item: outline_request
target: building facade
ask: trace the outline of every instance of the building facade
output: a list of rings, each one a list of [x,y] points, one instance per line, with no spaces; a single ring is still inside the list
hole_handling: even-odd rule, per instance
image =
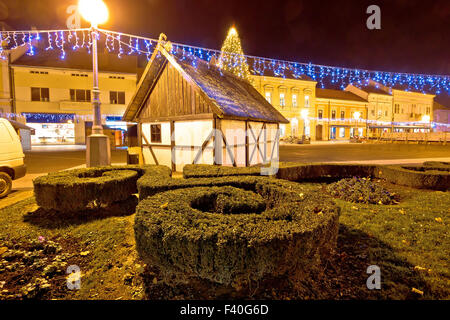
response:
[[[252,83],[259,93],[265,97],[267,101],[273,105],[290,123],[284,124],[280,124],[280,132],[281,138],[291,136],[296,137],[300,137],[304,134],[307,136],[315,136],[315,123],[312,121],[315,115],[316,93],[316,82],[307,76],[303,76],[297,79],[289,79],[277,77],[261,76],[252,76]]]
[[[365,137],[367,133],[367,121],[368,101],[350,92],[338,90],[316,88],[316,98],[315,115],[313,120],[316,128],[315,130],[316,134],[313,140],[347,140],[353,137]]]
[[[28,56],[24,48],[19,47],[6,53],[6,59],[1,60],[0,97],[0,113],[4,116],[25,123],[34,129],[34,134],[31,138],[32,144],[85,144],[86,138],[90,133],[92,127],[93,113],[91,92],[93,83],[91,55],[86,52],[68,52],[65,59],[60,59],[58,52],[42,50],[37,56]],[[130,100],[136,88],[138,73],[137,57],[125,57],[121,59],[104,51],[99,53],[99,81],[100,97],[105,133],[110,136],[112,146],[123,146],[127,124],[120,121],[127,104]]]
[[[92,112],[91,93],[93,80],[92,73],[85,70],[52,68],[53,67],[40,67],[13,65],[15,108],[15,113],[24,115],[28,125],[35,129],[35,134],[32,138],[32,144],[57,144],[61,143],[74,144],[84,144],[86,135],[92,119]],[[99,72],[99,80],[100,98],[104,125],[116,122],[122,115],[136,87],[136,74],[126,73]]]
[[[362,86],[351,85],[347,86],[345,90],[353,93],[368,101],[368,137],[376,138],[384,132],[428,132],[432,130],[431,125],[433,121],[433,103],[435,95],[421,93],[403,90],[396,88],[390,88],[371,80]]]

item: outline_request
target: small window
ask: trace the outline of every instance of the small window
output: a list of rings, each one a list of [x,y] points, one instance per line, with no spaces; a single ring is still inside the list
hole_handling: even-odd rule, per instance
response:
[[[70,89],[70,100],[76,102],[90,102],[91,100],[91,92],[90,90],[78,89]]]
[[[110,104],[125,104],[125,92],[110,91]]]
[[[271,92],[265,92],[265,96],[267,101],[270,103],[272,103],[271,98]]]
[[[285,106],[285,95],[284,93],[280,93],[280,106],[283,107]]]
[[[319,120],[323,119],[323,110],[318,110],[318,118]]]
[[[152,124],[151,126],[150,124],[151,134],[151,142],[154,143],[161,143],[162,139],[161,138],[161,125],[159,124]]]
[[[297,94],[293,94],[292,97],[292,105],[293,107],[297,107],[298,106],[297,99]]]
[[[375,111],[373,108],[371,111],[371,115],[374,116],[375,116]]]
[[[426,114],[429,115],[431,111],[431,108],[430,107],[426,107]]]
[[[305,97],[305,107],[310,107],[310,98],[307,94]]]
[[[336,111],[334,110],[332,110],[331,117],[332,120],[335,120],[336,118]]]
[[[341,111],[341,120],[345,120],[345,111]]]
[[[394,113],[398,114],[400,112],[400,108],[399,104],[395,104],[394,109]]]
[[[48,102],[49,100],[49,88],[31,88],[31,100],[34,101],[41,101]]]

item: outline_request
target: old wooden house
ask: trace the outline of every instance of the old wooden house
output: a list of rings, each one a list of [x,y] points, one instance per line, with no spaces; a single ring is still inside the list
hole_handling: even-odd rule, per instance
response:
[[[124,114],[123,121],[138,122],[138,139],[142,152],[144,164],[160,164],[167,165],[175,171],[181,171],[185,164],[198,163],[237,166],[248,166],[271,161],[278,158],[279,134],[279,124],[288,122],[251,84],[205,61],[195,57],[187,58],[175,53],[170,44],[162,36],[140,80],[135,93]]]

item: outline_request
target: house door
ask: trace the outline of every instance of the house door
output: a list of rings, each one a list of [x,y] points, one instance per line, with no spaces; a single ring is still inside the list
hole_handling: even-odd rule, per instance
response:
[[[322,136],[323,132],[322,127],[324,126],[320,125],[316,125],[316,140],[320,141],[321,139],[322,141]]]

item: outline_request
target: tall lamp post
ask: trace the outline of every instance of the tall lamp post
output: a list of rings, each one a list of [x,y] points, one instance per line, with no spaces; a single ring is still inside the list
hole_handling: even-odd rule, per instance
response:
[[[358,127],[358,123],[361,116],[361,113],[358,111],[357,111],[353,113],[353,116],[356,121],[356,131],[358,132],[358,136],[359,136]]]
[[[305,143],[306,137],[306,126],[309,113],[309,110],[305,108],[306,109],[302,109],[300,114],[303,120],[303,130],[302,139],[302,143]]]
[[[105,23],[109,17],[108,8],[102,0],[80,0],[78,4],[78,9],[82,17],[86,20],[91,23],[91,29],[93,68],[93,87],[92,94],[93,98],[92,102],[93,106],[94,117],[91,135],[87,137],[86,160],[87,167],[110,165],[111,161],[111,156],[109,139],[103,132],[101,113],[101,105],[99,96],[100,94],[98,80],[98,61],[97,38],[98,34],[97,29],[99,24]]]

